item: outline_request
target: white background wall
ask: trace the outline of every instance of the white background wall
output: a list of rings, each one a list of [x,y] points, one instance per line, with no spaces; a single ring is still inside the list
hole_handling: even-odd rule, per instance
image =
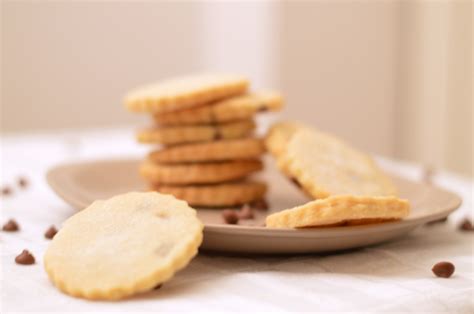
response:
[[[257,87],[277,87],[284,93],[289,103],[282,117],[302,120],[346,138],[361,148],[379,153],[446,167],[465,173],[472,173],[472,4],[468,1],[361,1],[229,2],[207,1],[173,2],[164,1],[144,2],[65,2],[2,1],[2,63],[1,128],[5,132],[131,124],[138,125],[147,120],[126,112],[122,105],[122,96],[131,87],[165,77],[203,70],[221,70],[238,72],[249,76]]]

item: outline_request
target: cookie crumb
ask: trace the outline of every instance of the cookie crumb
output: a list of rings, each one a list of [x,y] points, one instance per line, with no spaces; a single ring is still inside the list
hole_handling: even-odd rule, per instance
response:
[[[453,274],[455,270],[455,266],[452,263],[444,261],[445,262],[440,262],[434,265],[432,269],[432,271],[437,277],[448,278]]]
[[[239,220],[239,217],[236,211],[229,209],[227,209],[222,211],[222,216],[224,220],[227,224],[237,224]]]
[[[8,232],[14,232],[19,230],[20,228],[18,224],[14,219],[9,219],[6,224],[3,225],[2,230]]]
[[[30,265],[35,263],[35,259],[33,255],[27,250],[23,250],[22,253],[17,256],[16,255],[15,261],[17,264],[26,265]]]
[[[52,225],[45,233],[44,235],[46,239],[53,239],[57,232],[58,232],[54,225]]]

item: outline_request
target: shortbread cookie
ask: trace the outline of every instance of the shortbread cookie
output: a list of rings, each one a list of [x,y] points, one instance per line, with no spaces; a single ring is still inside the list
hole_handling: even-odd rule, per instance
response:
[[[291,138],[297,131],[305,128],[305,126],[301,124],[294,122],[279,122],[271,127],[268,132],[265,139],[265,145],[267,150],[273,155],[278,158],[286,149],[289,142]]]
[[[257,112],[272,111],[276,111],[281,109],[283,105],[283,100],[281,95],[276,92],[269,91],[267,92],[258,92],[226,99],[207,105],[189,109],[165,113],[159,113],[154,115],[155,121],[161,125],[205,124],[221,123],[226,122],[252,118]]]
[[[262,199],[266,193],[267,187],[264,183],[253,181],[243,181],[239,182],[213,185],[191,186],[184,186],[180,187],[174,186],[166,186],[154,185],[150,188],[161,193],[174,195],[177,198],[187,201],[190,205],[200,207],[228,207],[241,205]]]
[[[140,175],[150,182],[157,184],[182,185],[191,184],[208,184],[235,180],[243,178],[255,172],[263,169],[263,163],[259,160],[243,160],[241,161],[231,161],[207,163],[183,164],[161,164],[145,161],[140,167]]]
[[[173,163],[196,162],[224,161],[231,160],[237,160],[254,159],[259,157],[264,154],[265,150],[263,142],[261,139],[251,138],[244,138],[242,139],[222,140],[174,146],[151,152],[148,157],[151,161],[159,163]]]
[[[302,187],[305,192],[315,198],[323,198],[334,195],[390,196],[398,194],[395,187],[388,176],[380,170],[371,157],[351,147],[339,139],[331,135],[323,133],[309,127],[298,125],[283,123],[273,127],[266,140],[267,147],[277,159],[277,163],[280,169]]]
[[[152,113],[167,112],[190,108],[205,104],[229,97],[239,95],[245,93],[248,87],[249,83],[247,79],[242,77],[229,75],[223,75],[205,74],[178,78],[159,82],[138,88],[132,91],[126,96],[125,101],[126,106],[129,110],[137,112],[148,112]]]
[[[289,209],[269,215],[266,219],[266,226],[273,228],[289,228],[318,227],[332,225],[356,225],[369,223],[390,221],[402,219],[408,215],[410,210],[409,202],[392,196],[370,197],[364,196],[338,195],[322,199],[312,201],[304,205]]]
[[[124,298],[133,294],[150,290],[171,278],[175,272],[186,266],[196,254],[203,237],[203,226],[196,215],[196,211],[188,206],[186,202],[178,200],[171,196],[152,192],[143,193],[132,192],[114,197],[107,200],[96,201],[87,208],[68,219],[53,239],[44,256],[45,269],[53,283],[61,290],[68,294],[89,299],[103,299],[108,300]]]
[[[142,143],[157,143],[165,145],[171,145],[188,143],[210,141],[220,139],[231,139],[240,138],[251,135],[255,128],[255,123],[251,120],[243,120],[235,122],[223,124],[190,126],[162,127],[151,128],[139,132],[137,136],[137,140]]]

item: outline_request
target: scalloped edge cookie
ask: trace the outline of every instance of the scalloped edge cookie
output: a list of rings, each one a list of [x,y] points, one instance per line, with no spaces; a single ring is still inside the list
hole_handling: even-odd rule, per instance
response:
[[[167,145],[172,145],[190,143],[211,141],[221,139],[232,139],[250,136],[253,132],[256,126],[254,120],[243,120],[234,122],[222,124],[210,125],[182,126],[160,127],[147,129],[140,131],[137,135],[137,140],[142,143],[151,143]]]
[[[186,202],[178,200],[172,196],[151,192],[132,192],[112,197],[107,200],[96,201],[85,209],[69,218],[53,239],[46,251],[44,258],[44,267],[49,277],[56,287],[69,295],[89,299],[116,300],[138,293],[150,290],[171,278],[175,272],[185,267],[196,254],[203,238],[203,225],[196,215],[196,211],[188,206]]]
[[[129,92],[126,96],[124,102],[128,110],[136,112],[156,113],[161,112],[167,112],[190,108],[205,104],[222,99],[242,94],[246,92],[250,81],[243,77],[234,75],[216,74],[198,74],[165,80],[137,88]]]
[[[197,124],[214,124],[252,118],[257,112],[278,111],[283,107],[283,97],[278,92],[272,91],[262,91],[230,98],[215,102],[211,104],[194,108],[171,112],[155,114],[154,117],[155,122],[161,125],[174,125]]]
[[[161,164],[145,161],[140,167],[140,175],[149,182],[156,184],[181,185],[198,184],[209,184],[229,181],[241,179],[253,173],[263,169],[263,163],[259,160],[244,160],[240,161],[232,161],[204,163],[186,164]]]
[[[408,201],[391,196],[385,197],[375,197],[344,195],[338,195],[322,199],[315,200],[301,206],[281,211],[267,216],[266,221],[266,226],[272,228],[292,228],[317,227],[339,225],[357,225],[369,223],[392,221],[401,219],[409,215],[410,209],[410,205]]]
[[[300,124],[284,122],[276,124],[270,129],[265,141],[267,148],[275,158],[280,170],[299,185],[309,195],[316,199],[336,195],[390,196],[397,195],[397,191],[391,180],[376,164],[370,156],[355,149],[336,137],[316,130]]]
[[[204,207],[229,207],[246,204],[255,201],[263,199],[267,189],[267,185],[264,183],[256,181],[240,181],[236,182],[212,185],[192,186],[175,186],[153,185],[149,188],[161,193],[174,195],[176,198],[186,200],[191,206]]]
[[[165,148],[149,153],[148,159],[154,162],[161,163],[177,163],[198,162],[221,161],[235,160],[254,159],[262,156],[265,152],[265,147],[263,143],[263,140],[255,138],[244,138],[240,139],[222,140],[198,143],[180,145]]]

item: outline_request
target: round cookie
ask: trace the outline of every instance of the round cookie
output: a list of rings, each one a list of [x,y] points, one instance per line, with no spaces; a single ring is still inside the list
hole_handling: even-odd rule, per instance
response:
[[[108,300],[124,298],[133,294],[150,290],[171,278],[175,272],[186,266],[196,254],[203,237],[203,226],[196,215],[196,211],[183,202],[169,195],[164,195],[154,192],[132,192],[114,197],[107,200],[96,201],[82,211],[69,218],[53,239],[44,255],[44,266],[51,280],[59,289],[68,294],[89,299],[101,299]]]
[[[207,74],[202,74],[166,80],[138,88],[128,93],[125,98],[125,105],[131,111],[152,113],[167,112],[190,108],[205,104],[222,99],[245,93],[248,87],[249,83],[247,79],[239,76],[231,75]]]
[[[187,126],[165,127],[160,127],[143,130],[137,134],[137,140],[142,143],[156,143],[166,145],[172,145],[188,143],[210,141],[220,139],[232,139],[245,137],[251,135],[255,128],[255,124],[253,120],[243,120],[241,121],[223,124],[209,125]]]
[[[215,102],[211,104],[179,111],[154,114],[154,120],[161,125],[205,124],[213,124],[252,118],[257,112],[274,111],[280,110],[283,106],[283,98],[279,93],[271,91],[264,91],[230,98]]]
[[[222,140],[189,144],[174,146],[151,152],[148,156],[148,159],[154,162],[161,163],[177,163],[198,162],[221,161],[235,160],[254,159],[264,154],[265,148],[262,140],[254,138],[245,138],[241,139]]]
[[[155,184],[184,185],[191,184],[208,184],[235,180],[244,178],[252,173],[263,169],[263,163],[259,160],[243,160],[241,161],[231,161],[208,163],[182,164],[161,164],[145,161],[140,167],[140,174],[148,181]]]
[[[151,186],[151,189],[162,193],[174,195],[176,198],[186,200],[191,206],[202,207],[230,207],[249,203],[263,199],[267,189],[267,187],[265,183],[254,181],[242,181],[238,182],[212,185],[180,186],[173,186],[155,185]]]
[[[410,208],[409,202],[392,196],[383,197],[374,197],[343,195],[339,195],[313,201],[306,204],[269,215],[266,219],[266,226],[272,228],[297,228],[347,225],[356,225],[372,223],[378,223],[397,220],[404,218],[409,214]]]
[[[376,164],[371,157],[357,150],[335,137],[305,126],[288,123],[283,123],[273,126],[266,139],[266,145],[268,149],[276,158],[278,167],[307,193],[316,199],[325,198],[331,195],[389,196],[397,194],[397,190],[389,178]]]

